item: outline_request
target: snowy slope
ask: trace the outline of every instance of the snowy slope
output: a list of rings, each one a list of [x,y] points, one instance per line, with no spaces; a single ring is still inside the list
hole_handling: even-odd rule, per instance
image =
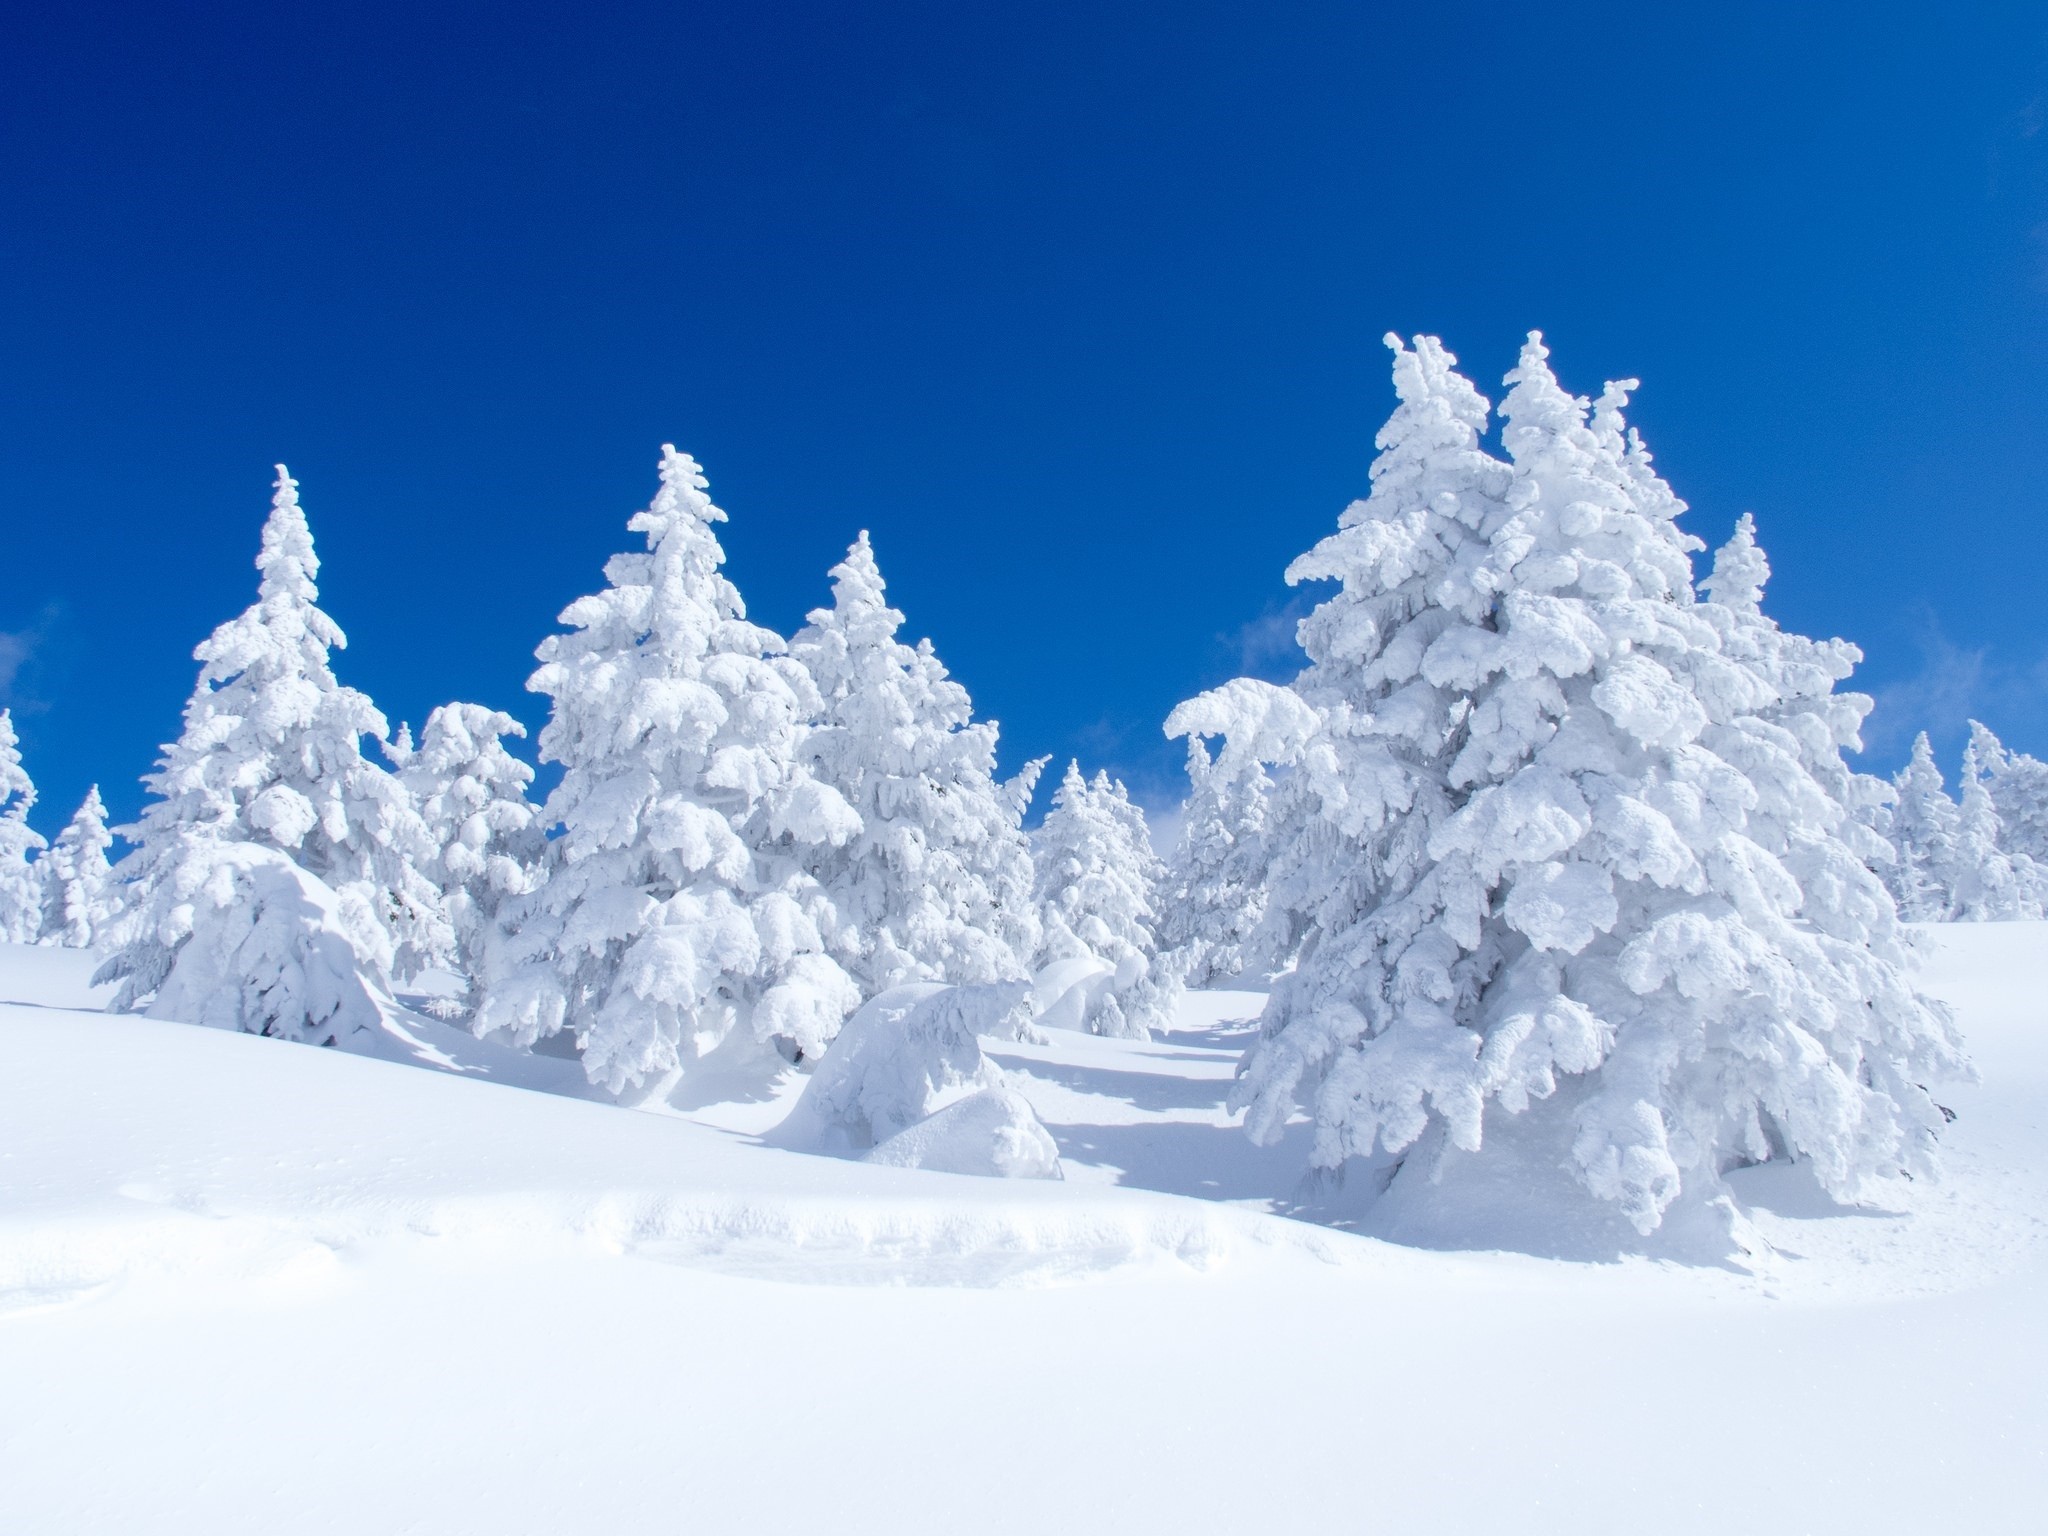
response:
[[[1061,1143],[1066,1182],[978,1180],[814,1158],[757,1144],[789,1099],[646,1115],[479,1079],[574,1066],[470,1054],[445,1073],[198,1029],[82,1013],[77,958],[45,950],[0,953],[0,1077],[0,1529],[30,1531],[1113,1531],[1264,1529],[1785,1531],[2034,1530],[2048,1485],[2048,1150],[2048,924],[1943,929],[1928,979],[1959,1006],[1984,1083],[1956,1094],[1949,1177],[1870,1212],[1839,1212],[1775,1169],[1740,1176],[1751,1219],[1772,1245],[1753,1270],[1419,1251],[1261,1214],[1300,1166],[1300,1148],[1252,1149],[1219,1108],[1250,999],[1190,998],[1180,1029],[1151,1044],[1078,1037],[991,1048]],[[453,1034],[411,1054],[457,1054]]]

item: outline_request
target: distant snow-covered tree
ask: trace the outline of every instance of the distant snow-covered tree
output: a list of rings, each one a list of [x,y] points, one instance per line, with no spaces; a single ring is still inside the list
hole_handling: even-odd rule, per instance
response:
[[[471,703],[453,703],[436,708],[427,719],[416,748],[407,736],[395,755],[401,782],[412,795],[427,830],[430,852],[421,869],[439,890],[454,937],[456,963],[472,983],[485,971],[489,939],[504,903],[533,889],[547,847],[539,810],[527,796],[535,771],[505,749],[503,737],[525,735],[525,728],[509,714]]]
[[[37,938],[41,925],[42,873],[32,858],[46,847],[45,840],[28,825],[27,817],[37,798],[34,785],[24,767],[10,710],[0,709],[0,942],[29,943]]]
[[[279,465],[273,505],[260,542],[258,601],[195,648],[201,671],[179,735],[144,782],[154,796],[125,836],[134,846],[115,871],[121,908],[98,979],[122,982],[114,1007],[124,1012],[144,1006],[169,981],[197,920],[194,892],[224,901],[253,882],[281,891],[281,879],[266,860],[222,861],[219,845],[248,843],[277,851],[330,893],[275,901],[266,909],[270,923],[317,911],[321,932],[346,932],[372,992],[447,955],[450,941],[436,891],[417,866],[432,850],[405,788],[362,753],[363,738],[384,739],[387,723],[365,695],[336,681],[329,654],[346,643],[340,628],[317,605],[318,562],[295,482]],[[264,1032],[297,1037],[325,1031],[324,1024],[264,1013]],[[267,953],[285,953],[297,942],[264,940]],[[220,954],[249,953],[238,939]]]
[[[2042,915],[2042,873],[2025,855],[2007,852],[2000,819],[1984,779],[1974,735],[1966,745],[1959,775],[1961,792],[1955,845],[1956,863],[1949,880],[1953,913],[1959,921],[1997,921],[2038,918]]]
[[[1037,965],[1082,959],[1096,961],[1114,974],[1110,984],[1093,991],[1083,1027],[1097,1034],[1142,1038],[1169,1025],[1177,984],[1158,963],[1155,926],[1164,867],[1151,847],[1141,810],[1130,801],[1123,785],[1100,771],[1091,784],[1072,762],[1032,843],[1042,932]]]
[[[1164,725],[1168,739],[1187,738],[1190,791],[1167,876],[1159,939],[1165,966],[1185,986],[1198,988],[1272,968],[1256,942],[1268,905],[1268,824],[1275,787],[1267,765],[1292,763],[1317,732],[1320,717],[1296,692],[1242,677],[1177,706]],[[1218,738],[1221,743],[1213,759],[1206,742]]]
[[[821,706],[808,674],[773,633],[747,622],[713,527],[727,516],[710,501],[695,461],[665,445],[657,496],[628,526],[646,537],[646,550],[615,555],[606,565],[607,589],[572,603],[561,616],[571,632],[544,640],[530,687],[552,700],[540,755],[564,769],[542,818],[559,829],[535,891],[508,903],[488,968],[475,1028],[523,1044],[571,1030],[590,1080],[616,1093],[668,1078],[736,1034],[798,1057],[817,1054],[860,1000],[858,987],[825,948],[833,915],[810,870],[823,849],[845,844],[862,830],[859,815],[799,761],[802,732]]]
[[[106,855],[113,842],[99,790],[95,784],[39,865],[43,877],[42,942],[76,948],[90,947],[112,913],[111,868]]]
[[[1442,436],[1405,487],[1386,472],[1305,574],[1341,576],[1347,587],[1302,625],[1312,659],[1328,674],[1326,738],[1302,758],[1317,800],[1360,854],[1332,877],[1357,884],[1313,917],[1297,969],[1276,986],[1235,1096],[1255,1139],[1271,1140],[1298,1106],[1313,1116],[1312,1165],[1329,1171],[1376,1156],[1395,1210],[1438,1210],[1468,1172],[1484,1196],[1493,1169],[1534,1181],[1561,1167],[1647,1234],[1683,1192],[1709,1196],[1728,1164],[1788,1155],[1808,1162],[1825,1189],[1854,1199],[1874,1177],[1925,1164],[1943,1118],[1924,1086],[1961,1067],[1947,1020],[1910,989],[1887,903],[1807,897],[1792,868],[1854,879],[1862,864],[1830,837],[1841,816],[1779,727],[1756,713],[1772,703],[1757,670],[1723,655],[1722,624],[1697,609],[1679,503],[1621,417],[1630,384],[1611,385],[1593,407],[1563,392],[1532,334],[1503,407],[1511,477],[1473,460],[1478,421],[1447,372],[1397,358],[1404,411],[1434,393]],[[1831,806],[1795,857],[1771,849],[1802,808]],[[1409,434],[1390,425],[1381,452],[1408,451]],[[1441,476],[1442,494],[1417,495],[1417,481]]]
[[[1038,937],[1029,846],[1018,825],[1017,795],[994,779],[997,727],[974,719],[967,690],[949,676],[926,640],[913,648],[897,638],[904,616],[886,602],[883,579],[864,531],[832,574],[833,605],[814,611],[790,645],[817,685],[823,707],[802,748],[813,774],[844,796],[861,818],[861,830],[842,844],[819,846],[815,869],[836,914],[831,950],[869,997],[908,981],[982,983],[1023,978]]]
[[[1903,919],[1913,922],[1949,921],[1955,914],[1952,884],[1957,863],[1961,812],[1947,793],[1926,732],[1920,732],[1914,743],[1908,763],[1895,778],[1890,830],[1896,859],[1884,873]]]
[[[2048,869],[2048,762],[2006,748],[1989,728],[1973,719],[1970,740],[1982,778],[2001,826],[2001,845],[2008,853],[2028,859],[2038,869]]]

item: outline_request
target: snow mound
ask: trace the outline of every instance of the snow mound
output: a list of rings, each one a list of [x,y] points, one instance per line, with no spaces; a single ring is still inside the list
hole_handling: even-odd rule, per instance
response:
[[[1027,989],[1023,982],[951,987],[935,983],[911,983],[888,989],[856,1011],[830,1046],[779,1137],[785,1144],[829,1150],[861,1150],[899,1135],[959,1096],[1002,1086],[1002,1071],[983,1055],[978,1035],[1015,1030],[1009,1022],[1025,1001]]]
[[[873,1148],[864,1161],[887,1166],[991,1177],[1060,1179],[1062,1175],[1057,1146],[1025,1098],[1007,1089],[993,1087],[962,1099]]]
[[[1091,954],[1054,961],[1040,969],[1031,986],[1032,1023],[1040,1027],[1087,1033],[1088,1021],[1102,995],[1115,986],[1116,970]]]

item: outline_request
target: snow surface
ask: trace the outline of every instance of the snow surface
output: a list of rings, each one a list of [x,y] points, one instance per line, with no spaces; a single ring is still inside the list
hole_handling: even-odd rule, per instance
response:
[[[43,1532],[1086,1531],[2033,1531],[2048,1480],[2048,924],[1948,926],[1930,937],[1926,985],[1955,1004],[1983,1082],[1954,1092],[1945,1181],[1902,1184],[1879,1210],[1837,1209],[1796,1169],[1759,1167],[1731,1178],[1763,1245],[1750,1268],[1418,1249],[1271,1214],[1306,1158],[1306,1125],[1257,1149],[1221,1107],[1257,996],[1186,996],[1174,1028],[1145,1043],[1071,1033],[984,1045],[1057,1142],[1065,1180],[971,1178],[807,1154],[761,1144],[803,1089],[794,1073],[769,1096],[632,1111],[525,1087],[583,1090],[575,1062],[492,1050],[429,1020],[387,1060],[94,1012],[77,951],[0,949],[0,1529]]]

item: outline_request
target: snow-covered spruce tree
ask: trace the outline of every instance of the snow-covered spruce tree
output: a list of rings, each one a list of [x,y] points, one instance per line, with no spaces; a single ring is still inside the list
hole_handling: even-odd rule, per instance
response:
[[[2016,858],[2025,857],[2037,870],[2048,870],[2048,764],[2025,753],[2010,751],[1982,722],[1970,721],[1970,744],[1982,782],[1989,795],[2000,824],[2000,847]]]
[[[114,840],[107,826],[104,803],[95,784],[39,865],[44,888],[40,939],[45,943],[80,949],[91,945],[112,914],[111,867],[106,855]]]
[[[1949,921],[1955,916],[1953,881],[1961,823],[1958,806],[1947,794],[1926,732],[1916,737],[1908,764],[1895,776],[1891,826],[1894,860],[1884,873],[1902,917],[1909,922]]]
[[[1093,1033],[1142,1039],[1169,1025],[1178,985],[1158,963],[1155,927],[1164,866],[1152,850],[1141,810],[1129,800],[1125,787],[1101,771],[1090,784],[1072,761],[1034,838],[1035,890],[1043,930],[1036,966],[1080,958],[1099,962],[1113,973],[1108,984],[1095,992],[1082,1025]]]
[[[1986,785],[1974,737],[1965,747],[1959,778],[1961,791],[1955,847],[1956,862],[1948,881],[1955,917],[1961,921],[1997,921],[2041,917],[2041,872],[2026,855],[2007,853],[2000,820]]]
[[[38,798],[32,781],[24,767],[10,710],[0,709],[0,942],[23,943],[35,942],[41,927],[42,874],[33,857],[46,847],[45,840],[28,825],[27,816]]]
[[[551,717],[540,737],[541,756],[565,770],[543,813],[544,824],[559,827],[536,890],[507,904],[474,1027],[522,1043],[572,1030],[590,1080],[617,1094],[666,1079],[729,1038],[775,1044],[790,1058],[816,1054],[859,1001],[859,988],[825,950],[830,910],[809,870],[822,848],[844,844],[861,830],[859,815],[798,761],[803,727],[820,709],[814,685],[777,636],[745,621],[740,595],[724,575],[714,525],[723,520],[693,459],[665,445],[655,501],[628,524],[648,545],[606,563],[607,589],[570,604],[560,619],[572,632],[544,640],[530,687],[551,698]]]
[[[1162,962],[1182,986],[1198,988],[1272,968],[1257,943],[1268,903],[1268,823],[1276,785],[1266,770],[1269,764],[1292,764],[1316,733],[1320,717],[1295,691],[1242,677],[1176,706],[1163,727],[1169,739],[1187,738],[1190,791],[1167,877],[1160,928]],[[1213,759],[1206,743],[1213,737],[1221,743]]]
[[[1962,1067],[1948,1022],[1907,985],[1882,903],[1812,902],[1768,842],[1824,794],[1791,750],[1755,779],[1720,752],[1761,761],[1758,709],[1769,701],[1756,672],[1722,654],[1720,628],[1694,602],[1682,510],[1621,418],[1629,385],[1611,385],[1593,409],[1561,390],[1532,334],[1503,409],[1513,472],[1483,562],[1456,560],[1428,597],[1435,633],[1382,625],[1349,628],[1366,659],[1395,644],[1413,645],[1415,676],[1450,695],[1448,751],[1410,758],[1338,787],[1380,807],[1358,921],[1309,935],[1298,970],[1275,989],[1237,1094],[1255,1138],[1272,1139],[1299,1102],[1315,1119],[1312,1164],[1327,1171],[1378,1154],[1394,1214],[1430,1224],[1468,1175],[1486,1220],[1502,1217],[1500,1174],[1531,1187],[1560,1166],[1647,1235],[1682,1194],[1711,1197],[1728,1165],[1788,1155],[1806,1161],[1829,1192],[1854,1199],[1875,1176],[1924,1165],[1943,1117],[1924,1086]],[[1363,741],[1401,736],[1411,711],[1377,702],[1350,727]],[[1845,850],[1823,850],[1805,863],[1822,871],[1862,866]]]
[[[438,888],[453,933],[456,965],[475,987],[486,966],[488,939],[505,902],[532,890],[547,847],[539,810],[527,797],[535,771],[505,749],[504,736],[525,736],[525,728],[509,714],[471,703],[453,703],[436,708],[428,717],[416,748],[405,731],[393,751],[401,782],[410,793],[425,824],[432,853],[421,869]]]
[[[926,640],[913,648],[897,638],[904,615],[887,604],[883,580],[865,530],[832,573],[833,606],[813,611],[789,648],[815,681],[823,706],[802,747],[809,769],[853,805],[863,829],[843,844],[819,846],[814,870],[836,912],[831,950],[869,998],[909,980],[981,983],[1023,978],[1038,939],[1029,848],[1011,808],[1017,797],[994,779],[997,726],[974,721],[968,691],[949,676]]]
[[[257,561],[259,600],[195,648],[201,671],[179,735],[144,782],[153,795],[137,824],[121,832],[135,847],[115,869],[122,911],[109,932],[113,948],[98,977],[122,982],[115,1010],[141,1009],[164,987],[197,925],[245,922],[235,904],[261,886],[270,934],[202,935],[219,956],[299,954],[308,935],[286,931],[301,918],[319,933],[320,966],[333,968],[332,933],[346,934],[371,993],[447,955],[450,940],[436,892],[416,866],[431,850],[410,796],[391,774],[363,756],[362,738],[384,739],[387,723],[365,695],[336,681],[329,654],[346,643],[340,628],[316,605],[318,562],[294,481],[281,465]],[[293,1000],[292,963],[280,962],[279,975],[242,1027],[295,1039],[334,1039],[332,999]],[[222,857],[222,846],[244,844],[274,850],[328,892],[294,890],[270,860]]]

